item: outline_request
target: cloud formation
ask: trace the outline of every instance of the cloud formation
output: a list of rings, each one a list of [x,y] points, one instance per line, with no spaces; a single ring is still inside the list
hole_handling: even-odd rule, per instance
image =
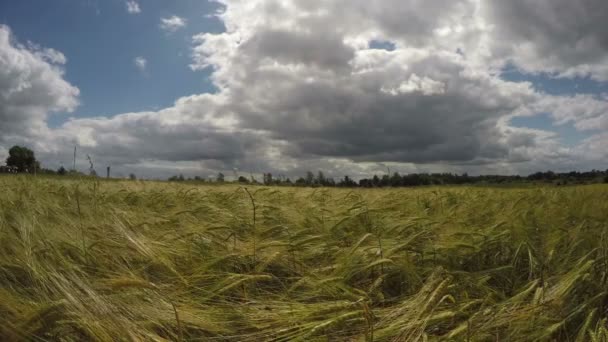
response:
[[[127,0],[125,4],[126,4],[126,8],[128,13],[133,14],[137,14],[141,13],[141,9],[138,2],[134,0]]]
[[[173,33],[183,28],[187,25],[187,20],[178,16],[174,15],[173,16],[165,18],[161,18],[160,28],[165,31],[169,33]]]
[[[76,144],[82,152],[94,155],[101,164],[115,165],[136,164],[146,161],[165,161],[169,162],[192,161],[208,161],[224,166],[236,164],[248,154],[258,155],[262,138],[259,132],[236,130],[230,117],[213,110],[221,106],[222,97],[210,95],[197,95],[180,99],[171,107],[155,112],[143,112],[122,114],[109,118],[101,117],[70,120],[53,132],[53,136],[49,137],[50,142],[47,154],[56,155],[59,160],[69,146]]]
[[[537,37],[510,31],[514,27],[521,28],[525,25],[513,25],[509,11],[499,8],[511,3],[492,1],[387,1],[382,3],[365,1],[251,1],[225,0],[227,11],[220,16],[228,30],[221,34],[202,34],[195,37],[194,69],[214,68],[214,82],[230,96],[230,110],[239,114],[239,125],[267,132],[275,139],[290,142],[284,152],[293,157],[343,158],[359,162],[441,163],[478,165],[485,164],[550,162],[566,156],[569,150],[559,145],[557,136],[551,132],[510,127],[508,118],[519,115],[533,115],[551,110],[557,120],[561,110],[573,117],[584,116],[591,97],[555,97],[537,91],[529,83],[505,81],[498,76],[501,69],[513,63],[528,73],[552,72],[542,60],[530,66],[522,62],[527,55],[518,49],[524,39],[533,39],[531,44],[543,48],[544,40],[554,38],[541,34]],[[587,64],[591,78],[601,79],[604,51],[596,48],[597,56]],[[594,41],[602,41],[604,29],[591,24],[580,28],[578,36],[595,35]],[[558,77],[569,77],[582,74],[569,70],[581,66],[565,62],[552,68],[564,70]],[[595,118],[606,116],[606,98],[595,98]],[[370,49],[372,41],[383,41],[395,46],[393,51]],[[592,6],[608,7],[599,3],[591,5],[583,1],[574,1],[576,8],[587,8],[588,15]],[[543,24],[531,19],[524,24],[542,31]],[[570,50],[554,51],[566,62]],[[560,46],[555,41],[546,46]],[[581,122],[576,128],[585,129]]]
[[[25,46],[16,42],[8,26],[0,25],[0,144],[4,144],[10,141],[28,141],[48,132],[46,121],[51,112],[72,112],[78,105],[79,89],[64,80],[62,67],[66,62],[65,56],[56,50],[42,48],[32,44]]]
[[[205,34],[198,36],[194,68],[214,67],[214,79],[230,96],[230,110],[239,114],[239,126],[268,132],[273,138],[290,142],[286,153],[296,157],[317,157],[346,158],[358,161],[425,163],[442,162],[469,162],[482,163],[509,157],[509,147],[500,139],[499,119],[538,97],[529,85],[503,81],[478,69],[461,54],[447,50],[438,29],[453,25],[469,6],[468,2],[451,2],[454,12],[439,17],[425,15],[441,7],[441,2],[394,2],[393,6],[384,6],[361,1],[348,5],[337,1],[306,5],[301,2],[258,2],[254,5],[241,7],[241,1],[226,1],[227,12],[222,15],[228,29],[226,33],[217,35]],[[374,39],[392,40],[398,48],[393,51],[370,49],[369,42]],[[345,7],[345,15],[332,22],[331,15],[339,7]],[[411,20],[396,20],[395,13],[403,14]]]
[[[145,72],[147,67],[147,60],[143,57],[139,56],[139,57],[134,58],[134,63],[135,67],[141,71],[141,72]]]
[[[603,0],[537,0],[533,1],[523,0],[486,0],[482,2],[487,22],[493,25],[494,50],[496,56],[505,56],[505,60],[513,63],[524,71],[533,73],[544,72],[553,74],[559,77],[588,76],[601,81],[608,81],[608,27],[605,23],[608,12],[608,5]]]
[[[500,77],[502,69],[514,66],[523,73],[565,78],[587,76],[597,80],[608,80],[608,35],[601,18],[608,8],[604,2],[592,0],[551,1],[445,0],[390,0],[373,2],[364,0],[221,0],[226,10],[217,16],[227,28],[223,33],[202,33],[193,37],[192,70],[210,69],[218,93],[195,95],[178,99],[173,106],[157,111],[121,114],[111,117],[73,118],[57,129],[47,129],[45,122],[48,112],[74,110],[78,102],[78,91],[61,77],[65,57],[55,50],[19,46],[0,36],[0,52],[22,56],[28,63],[9,62],[0,71],[0,115],[12,115],[0,125],[0,145],[12,140],[7,131],[36,137],[45,142],[41,154],[47,161],[60,161],[74,143],[101,162],[151,176],[164,176],[178,168],[195,174],[231,170],[299,175],[307,169],[320,169],[333,176],[348,174],[355,177],[385,170],[387,165],[402,172],[445,171],[484,173],[526,173],[548,168],[554,169],[603,165],[608,139],[601,131],[608,128],[608,95],[550,95],[535,89],[531,83],[508,81]],[[556,126],[569,124],[589,137],[576,146],[564,146],[554,131],[511,126],[511,118],[549,113]],[[185,19],[174,16],[161,19],[161,28],[170,33],[186,26]],[[145,58],[133,61],[140,70],[147,68]],[[19,99],[11,94],[12,88],[27,92]],[[390,45],[391,49],[373,48],[377,41]],[[35,92],[32,83],[45,88]],[[3,127],[8,123],[21,129]]]

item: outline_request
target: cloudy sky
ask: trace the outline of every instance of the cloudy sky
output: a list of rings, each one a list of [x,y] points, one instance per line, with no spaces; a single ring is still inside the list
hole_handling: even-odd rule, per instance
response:
[[[0,0],[0,159],[5,159],[9,147],[17,143],[32,147],[45,167],[71,166],[74,145],[78,147],[78,169],[88,169],[87,154],[91,156],[99,173],[109,164],[117,177],[133,172],[142,177],[163,178],[176,174],[207,176],[218,172],[243,174],[269,172],[293,176],[318,169],[333,177],[357,177],[385,172],[468,172],[472,174],[527,174],[538,170],[608,169],[608,1],[599,0],[174,0]]]

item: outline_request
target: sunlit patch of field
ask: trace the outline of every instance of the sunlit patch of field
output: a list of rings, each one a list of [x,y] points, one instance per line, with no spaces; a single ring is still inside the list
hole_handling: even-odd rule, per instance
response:
[[[458,340],[464,341],[607,340],[608,294],[608,186],[516,188],[444,187],[433,188],[360,190],[210,186],[148,182],[2,176],[0,182],[0,340],[133,341],[391,341]]]

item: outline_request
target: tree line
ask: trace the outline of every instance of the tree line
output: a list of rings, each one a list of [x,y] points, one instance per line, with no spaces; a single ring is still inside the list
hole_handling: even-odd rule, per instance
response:
[[[402,175],[398,172],[365,178],[355,181],[350,176],[345,176],[339,179],[328,177],[321,171],[315,173],[308,171],[305,176],[293,180],[283,175],[275,176],[271,173],[264,173],[261,180],[257,180],[252,174],[248,177],[238,175],[235,170],[234,178],[236,183],[245,184],[261,184],[269,186],[335,187],[356,187],[367,188],[406,187],[440,185],[491,184],[510,184],[538,182],[560,185],[597,183],[603,182],[608,183],[608,171],[593,170],[585,172],[576,171],[560,173],[551,171],[537,172],[527,176],[482,175],[476,176],[471,176],[466,173],[462,174],[446,173],[418,173]],[[6,161],[6,166],[0,166],[0,173],[32,173],[64,175],[69,174],[82,174],[74,170],[67,171],[62,165],[58,170],[54,170],[42,168],[33,151],[25,146],[12,146],[9,151],[9,155]],[[221,172],[216,175],[206,179],[199,176],[192,178],[187,178],[182,175],[172,176],[168,181],[179,182],[209,182],[222,183],[226,182],[226,176]],[[92,159],[87,155],[90,165],[90,176],[96,176]],[[132,173],[129,178],[133,180],[137,177]]]
[[[392,174],[376,175],[370,178],[364,178],[356,181],[347,175],[337,180],[332,177],[326,177],[322,171],[315,173],[308,171],[305,176],[293,180],[284,176],[275,177],[270,173],[264,173],[260,182],[254,177],[238,176],[234,182],[242,184],[256,184],[270,186],[332,187],[347,187],[374,188],[397,187],[407,187],[441,185],[508,184],[543,183],[551,183],[559,186],[564,185],[586,184],[608,182],[608,171],[593,170],[585,172],[576,171],[560,173],[551,171],[537,172],[527,176],[514,175],[510,176],[500,175],[484,175],[472,176],[467,174],[443,173],[418,173],[402,175],[397,172]],[[186,178],[182,175],[170,177],[168,181],[185,182],[189,181],[225,183],[225,176],[222,172],[215,176],[207,179],[200,177]]]

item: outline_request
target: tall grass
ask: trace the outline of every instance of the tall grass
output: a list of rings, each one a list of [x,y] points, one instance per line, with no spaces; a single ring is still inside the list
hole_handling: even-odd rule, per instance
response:
[[[227,186],[191,186],[149,182],[111,182],[91,180],[68,180],[7,176],[0,179],[0,339],[10,341],[32,340],[97,341],[414,341],[439,340],[476,341],[608,341],[608,186],[508,189],[459,187],[383,190],[300,189]]]

